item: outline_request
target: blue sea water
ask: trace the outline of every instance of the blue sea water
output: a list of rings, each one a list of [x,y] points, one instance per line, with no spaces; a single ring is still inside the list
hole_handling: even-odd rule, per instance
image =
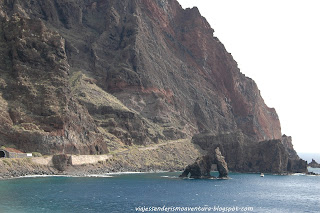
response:
[[[100,212],[105,213],[118,212],[122,213],[129,212],[136,212],[135,208],[142,207],[149,208],[158,207],[168,211],[174,207],[190,207],[212,208],[210,212],[250,212],[320,212],[320,176],[294,175],[285,176],[269,175],[262,177],[258,174],[246,174],[230,173],[231,180],[206,180],[184,179],[176,178],[180,173],[140,173],[136,174],[115,174],[105,177],[41,177],[23,178],[0,181],[0,213],[32,213],[75,212],[79,213],[86,212]],[[320,169],[314,171],[320,172]]]

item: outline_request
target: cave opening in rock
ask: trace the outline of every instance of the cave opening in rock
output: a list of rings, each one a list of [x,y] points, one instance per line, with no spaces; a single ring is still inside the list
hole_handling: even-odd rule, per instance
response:
[[[0,151],[0,158],[5,158],[6,156],[5,152],[4,151]]]
[[[212,164],[211,166],[211,170],[212,172],[217,171],[218,171],[217,166],[217,164]]]

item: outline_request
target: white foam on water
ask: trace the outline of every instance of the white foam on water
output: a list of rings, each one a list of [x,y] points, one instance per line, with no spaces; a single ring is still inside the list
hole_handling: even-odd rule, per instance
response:
[[[79,176],[65,175],[24,175],[26,176],[13,177],[9,179],[27,178],[39,178],[54,177],[77,177]]]
[[[112,172],[110,173],[106,173],[109,175],[117,175],[132,174],[139,174],[150,173],[154,173],[152,172]]]
[[[177,176],[160,176],[164,178],[176,179],[180,178]]]
[[[109,178],[114,176],[103,174],[89,174],[91,175],[87,175],[83,177],[94,177],[105,178]]]
[[[295,173],[291,175],[298,176],[303,176],[307,174],[304,173]]]

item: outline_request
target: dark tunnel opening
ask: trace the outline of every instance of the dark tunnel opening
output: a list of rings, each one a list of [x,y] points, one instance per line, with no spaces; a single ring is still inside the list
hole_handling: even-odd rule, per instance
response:
[[[6,155],[4,151],[0,151],[0,158],[2,158],[6,157]]]

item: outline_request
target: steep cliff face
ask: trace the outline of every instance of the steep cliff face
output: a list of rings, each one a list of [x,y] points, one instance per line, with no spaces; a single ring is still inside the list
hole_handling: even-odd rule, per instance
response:
[[[0,141],[4,144],[12,143],[25,151],[40,150],[45,153],[60,151],[73,152],[80,149],[86,153],[95,153],[100,150],[107,150],[101,141],[103,141],[103,137],[98,131],[96,126],[85,108],[77,103],[71,95],[68,80],[69,71],[70,67],[67,61],[67,57],[65,51],[65,40],[57,33],[49,30],[41,20],[24,18],[17,14],[13,14],[10,18],[5,15],[1,18],[1,56],[1,77],[2,85],[1,90],[2,108],[1,117],[3,124],[1,127],[2,136]]]
[[[192,136],[197,133],[223,134],[229,132],[241,132],[250,141],[281,139],[280,123],[275,110],[266,106],[254,81],[241,73],[231,54],[226,51],[222,43],[213,35],[214,31],[196,8],[183,10],[176,0],[71,0],[29,1],[5,0],[0,3],[0,39],[1,47],[0,82],[1,124],[0,131],[2,144],[13,144],[27,151],[37,150],[46,153],[53,153],[63,151],[74,153],[107,153],[109,148],[116,149],[124,145],[157,143],[159,139],[177,139]]]
[[[193,143],[197,144],[202,148],[209,151],[209,153],[213,153],[216,147],[220,147],[221,152],[225,157],[228,164],[228,168],[233,171],[244,172],[254,172],[275,173],[280,174],[289,172],[290,173],[294,173],[298,172],[305,173],[307,172],[307,162],[301,159],[294,150],[291,141],[291,137],[283,136],[282,139],[261,141],[253,141],[247,136],[240,131],[236,132],[216,135],[208,134],[198,134],[193,137]]]
[[[280,123],[274,109],[270,109],[264,104],[256,84],[250,79],[241,74],[236,63],[217,38],[213,37],[213,31],[209,25],[196,8],[183,10],[176,1],[134,1],[126,7],[132,8],[134,17],[130,17],[131,11],[123,14],[119,5],[114,5],[111,14],[120,14],[114,19],[119,20],[115,28],[114,23],[107,23],[109,28],[105,33],[110,36],[102,40],[100,44],[108,45],[104,49],[109,49],[108,54],[112,56],[109,61],[115,61],[114,65],[117,69],[112,68],[103,61],[99,61],[99,67],[104,67],[107,72],[101,72],[107,80],[107,90],[115,95],[128,106],[136,110],[146,117],[161,125],[170,125],[190,135],[194,133],[206,131],[217,133],[228,131],[234,131],[240,128],[244,133],[257,140],[270,139],[281,139]],[[105,58],[103,51],[94,51],[99,58]],[[123,38],[116,45],[111,36]],[[119,54],[126,63],[119,65],[118,60]],[[134,40],[134,51],[132,51],[132,40]],[[106,85],[102,81],[101,86]],[[126,98],[130,95],[130,99]]]

